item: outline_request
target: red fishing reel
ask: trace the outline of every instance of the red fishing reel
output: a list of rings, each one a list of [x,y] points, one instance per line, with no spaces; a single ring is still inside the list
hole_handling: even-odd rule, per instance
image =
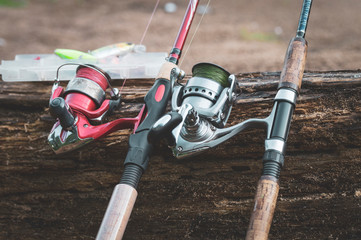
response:
[[[54,125],[48,137],[48,141],[55,153],[63,153],[80,147],[94,140],[104,136],[119,129],[132,128],[136,129],[140,122],[144,111],[143,108],[136,118],[122,118],[110,122],[104,123],[105,118],[121,105],[121,96],[119,90],[110,86],[111,78],[106,72],[93,65],[74,64],[70,63],[59,66],[57,74],[49,104],[50,114],[58,120]],[[76,75],[68,84],[65,90],[59,84],[59,69],[66,65],[80,65],[76,70]],[[106,99],[107,92],[108,87],[110,90],[110,99]]]

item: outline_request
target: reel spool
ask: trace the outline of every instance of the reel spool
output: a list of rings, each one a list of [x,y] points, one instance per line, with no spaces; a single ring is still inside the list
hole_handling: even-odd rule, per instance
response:
[[[189,80],[184,88],[182,98],[183,99],[182,104],[190,104],[196,109],[200,108],[201,109],[211,108],[215,104],[221,93],[224,88],[230,86],[228,79],[230,75],[227,71],[220,67],[216,65],[208,63],[199,63],[192,68],[192,78]]]
[[[79,66],[76,71],[76,75],[68,84],[64,93],[65,102],[69,104],[72,108],[84,113],[98,109],[101,106],[105,99],[105,90],[109,87],[109,83],[111,79],[108,74],[99,69],[95,67],[91,68],[86,66]]]
[[[95,66],[91,65],[80,65],[76,71],[76,75],[68,84],[64,92],[61,87],[61,92],[56,92],[52,96],[49,105],[50,112],[53,117],[59,119],[60,123],[64,128],[68,128],[74,124],[75,119],[73,111],[76,111],[85,115],[93,122],[100,122],[106,117],[102,114],[105,112],[108,102],[103,106],[106,94],[106,90],[110,85],[111,79],[108,74]],[[119,91],[116,89],[112,89],[113,95],[116,96],[112,98],[119,101],[111,103],[119,104],[120,99]],[[94,118],[101,113],[101,117]],[[56,84],[58,87],[58,80],[56,80]],[[59,70],[62,66],[59,66],[58,72]]]
[[[102,124],[107,115],[111,114],[113,110],[120,105],[121,96],[118,89],[110,87],[111,77],[105,72],[94,65],[72,64],[61,65],[57,71],[57,76],[53,88],[49,104],[49,108],[51,115],[58,120],[53,127],[48,138],[49,144],[56,153],[60,153],[75,149],[93,140],[101,137],[109,133],[122,128],[129,127],[140,121],[139,117],[126,119],[118,119],[108,123]],[[80,65],[76,70],[76,74],[74,78],[70,80],[65,90],[59,86],[59,69],[66,65]],[[106,92],[109,87],[111,91],[111,98],[106,100]]]
[[[188,104],[193,107],[193,115],[199,115],[203,118],[205,118],[217,127],[224,127],[230,113],[234,87],[234,83],[235,79],[234,76],[220,66],[210,63],[198,63],[192,67],[192,76],[184,87],[175,87],[172,100],[172,110],[175,111],[184,105]],[[188,120],[192,122],[191,118],[198,119],[199,117],[189,115]]]

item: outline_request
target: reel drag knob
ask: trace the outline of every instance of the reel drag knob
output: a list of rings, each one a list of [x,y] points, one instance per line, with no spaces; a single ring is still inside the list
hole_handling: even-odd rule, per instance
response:
[[[152,127],[149,132],[148,137],[148,141],[151,142],[159,142],[162,138],[166,138],[168,142],[168,145],[172,146],[175,142],[175,139],[173,138],[171,133],[173,129],[177,127],[182,121],[182,117],[179,113],[175,112],[170,112],[165,115],[158,120]]]
[[[61,125],[64,129],[67,129],[74,125],[75,119],[75,118],[72,113],[71,110],[68,105],[63,98],[59,97],[57,97],[50,102],[49,106],[51,115],[56,118],[58,118]]]

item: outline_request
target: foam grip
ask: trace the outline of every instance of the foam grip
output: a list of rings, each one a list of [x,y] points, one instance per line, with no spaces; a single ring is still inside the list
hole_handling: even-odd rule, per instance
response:
[[[147,116],[135,132],[139,132],[145,130],[149,130],[160,117],[162,117],[166,109],[169,100],[171,96],[171,84],[169,80],[165,79],[157,79],[152,87],[148,92],[144,99],[146,107],[147,112]]]
[[[147,167],[149,160],[151,154],[153,149],[153,143],[148,140],[148,134],[153,125],[162,117],[166,109],[169,100],[171,95],[171,84],[169,80],[163,79],[157,79],[154,84],[145,97],[145,109],[147,110],[147,114],[145,118],[134,133],[129,138],[129,147],[127,155],[124,164],[134,164],[140,167],[145,171]]]

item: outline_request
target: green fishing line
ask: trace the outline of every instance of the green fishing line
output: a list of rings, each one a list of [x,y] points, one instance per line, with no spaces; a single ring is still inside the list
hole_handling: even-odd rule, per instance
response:
[[[219,83],[222,87],[229,87],[230,85],[228,79],[230,75],[230,73],[226,71],[226,70],[219,66],[211,63],[199,63],[195,65],[194,65],[192,69],[193,77],[200,77],[210,79],[214,81]]]

